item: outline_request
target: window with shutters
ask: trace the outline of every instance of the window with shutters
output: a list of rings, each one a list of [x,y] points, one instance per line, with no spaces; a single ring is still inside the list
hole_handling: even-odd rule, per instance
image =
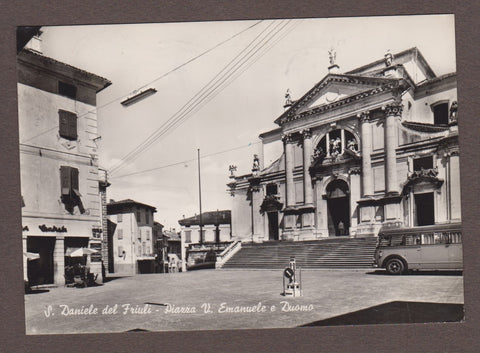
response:
[[[79,191],[79,173],[78,169],[72,167],[66,166],[61,166],[60,170],[61,186],[61,201],[65,204],[65,208],[69,213],[74,214],[74,209],[77,205],[81,214],[86,213],[81,200],[81,195]]]
[[[191,243],[191,230],[186,230],[184,231],[185,233],[185,243]]]
[[[74,113],[60,109],[58,112],[59,116],[59,135],[63,138],[70,140],[77,140],[77,115]]]

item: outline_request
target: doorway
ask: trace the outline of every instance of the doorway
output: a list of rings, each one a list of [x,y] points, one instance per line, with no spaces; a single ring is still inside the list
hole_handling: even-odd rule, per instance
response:
[[[278,216],[278,212],[276,211],[274,212],[267,212],[268,218],[269,238],[269,240],[274,241],[279,240],[279,235]]]
[[[418,226],[432,225],[435,224],[434,205],[434,192],[418,194],[414,195],[415,204],[416,224]]]
[[[27,252],[38,253],[40,257],[35,260],[27,261],[27,275],[30,286],[49,284],[54,284],[54,261],[53,256],[55,244],[55,237],[27,237]]]
[[[350,203],[349,188],[347,183],[340,179],[338,179],[333,181],[327,186],[326,193],[328,216],[328,222],[329,236],[344,236],[349,234],[350,220]]]

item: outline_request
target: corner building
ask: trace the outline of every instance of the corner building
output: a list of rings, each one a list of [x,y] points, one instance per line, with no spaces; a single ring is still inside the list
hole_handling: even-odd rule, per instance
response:
[[[99,252],[91,256],[90,270],[101,278],[102,270],[101,254],[102,224],[101,203],[99,189],[100,178],[98,163],[96,100],[96,94],[112,83],[106,79],[45,56],[38,52],[30,49],[24,49],[17,54],[18,76],[18,103],[22,205],[22,215],[24,262],[24,278],[31,285],[55,284],[60,285],[65,283],[65,266],[69,259],[69,253],[78,248],[87,247],[95,249]],[[37,254],[40,258],[33,260],[27,260],[26,252]]]
[[[111,274],[125,276],[146,273],[153,273],[155,269],[155,245],[156,241],[154,229],[154,215],[156,208],[152,206],[135,201],[131,199],[127,199],[119,201],[112,200],[107,204],[108,224],[108,272]]]
[[[297,101],[292,101],[288,92],[284,113],[274,121],[280,128],[260,134],[263,146],[262,156],[255,156],[251,175],[231,176],[230,191],[233,197],[232,216],[233,239],[258,242],[277,240],[303,241],[338,236],[376,236],[382,226],[409,227],[461,221],[456,73],[436,76],[419,50],[414,48],[393,55],[387,53],[384,58],[346,73],[341,73],[333,55],[328,74]]]

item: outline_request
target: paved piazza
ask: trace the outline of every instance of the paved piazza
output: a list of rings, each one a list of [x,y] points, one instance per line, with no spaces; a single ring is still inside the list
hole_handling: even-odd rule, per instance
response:
[[[27,334],[119,332],[134,330],[165,331],[170,330],[206,330],[252,328],[283,328],[294,327],[383,304],[398,301],[463,304],[463,278],[461,274],[437,273],[415,274],[407,276],[389,276],[379,271],[367,270],[302,270],[303,297],[282,297],[282,271],[264,270],[203,270],[184,273],[166,274],[153,274],[114,279],[101,286],[85,288],[52,288],[47,292],[25,295]]]

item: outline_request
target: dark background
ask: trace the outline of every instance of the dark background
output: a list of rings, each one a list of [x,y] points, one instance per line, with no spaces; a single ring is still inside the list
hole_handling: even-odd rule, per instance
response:
[[[293,1],[273,0],[212,1],[120,1],[110,0],[94,1],[24,0],[9,3],[2,1],[0,13],[0,37],[2,45],[0,52],[0,215],[0,234],[2,244],[0,248],[0,351],[11,352],[129,352],[153,351],[158,352],[406,352],[479,352],[480,348],[478,336],[480,325],[479,281],[480,277],[480,251],[479,176],[480,154],[479,113],[479,24],[480,2],[475,0],[463,1],[444,0],[428,1],[413,0],[395,1],[362,0],[352,1],[343,0],[319,1],[297,0]],[[455,13],[456,31],[460,143],[461,155],[462,211],[464,241],[465,323],[415,324],[329,327],[313,327],[290,329],[143,333],[25,336],[21,228],[21,209],[16,91],[16,26],[23,26],[163,22],[253,19],[365,16],[424,14],[440,14]]]

